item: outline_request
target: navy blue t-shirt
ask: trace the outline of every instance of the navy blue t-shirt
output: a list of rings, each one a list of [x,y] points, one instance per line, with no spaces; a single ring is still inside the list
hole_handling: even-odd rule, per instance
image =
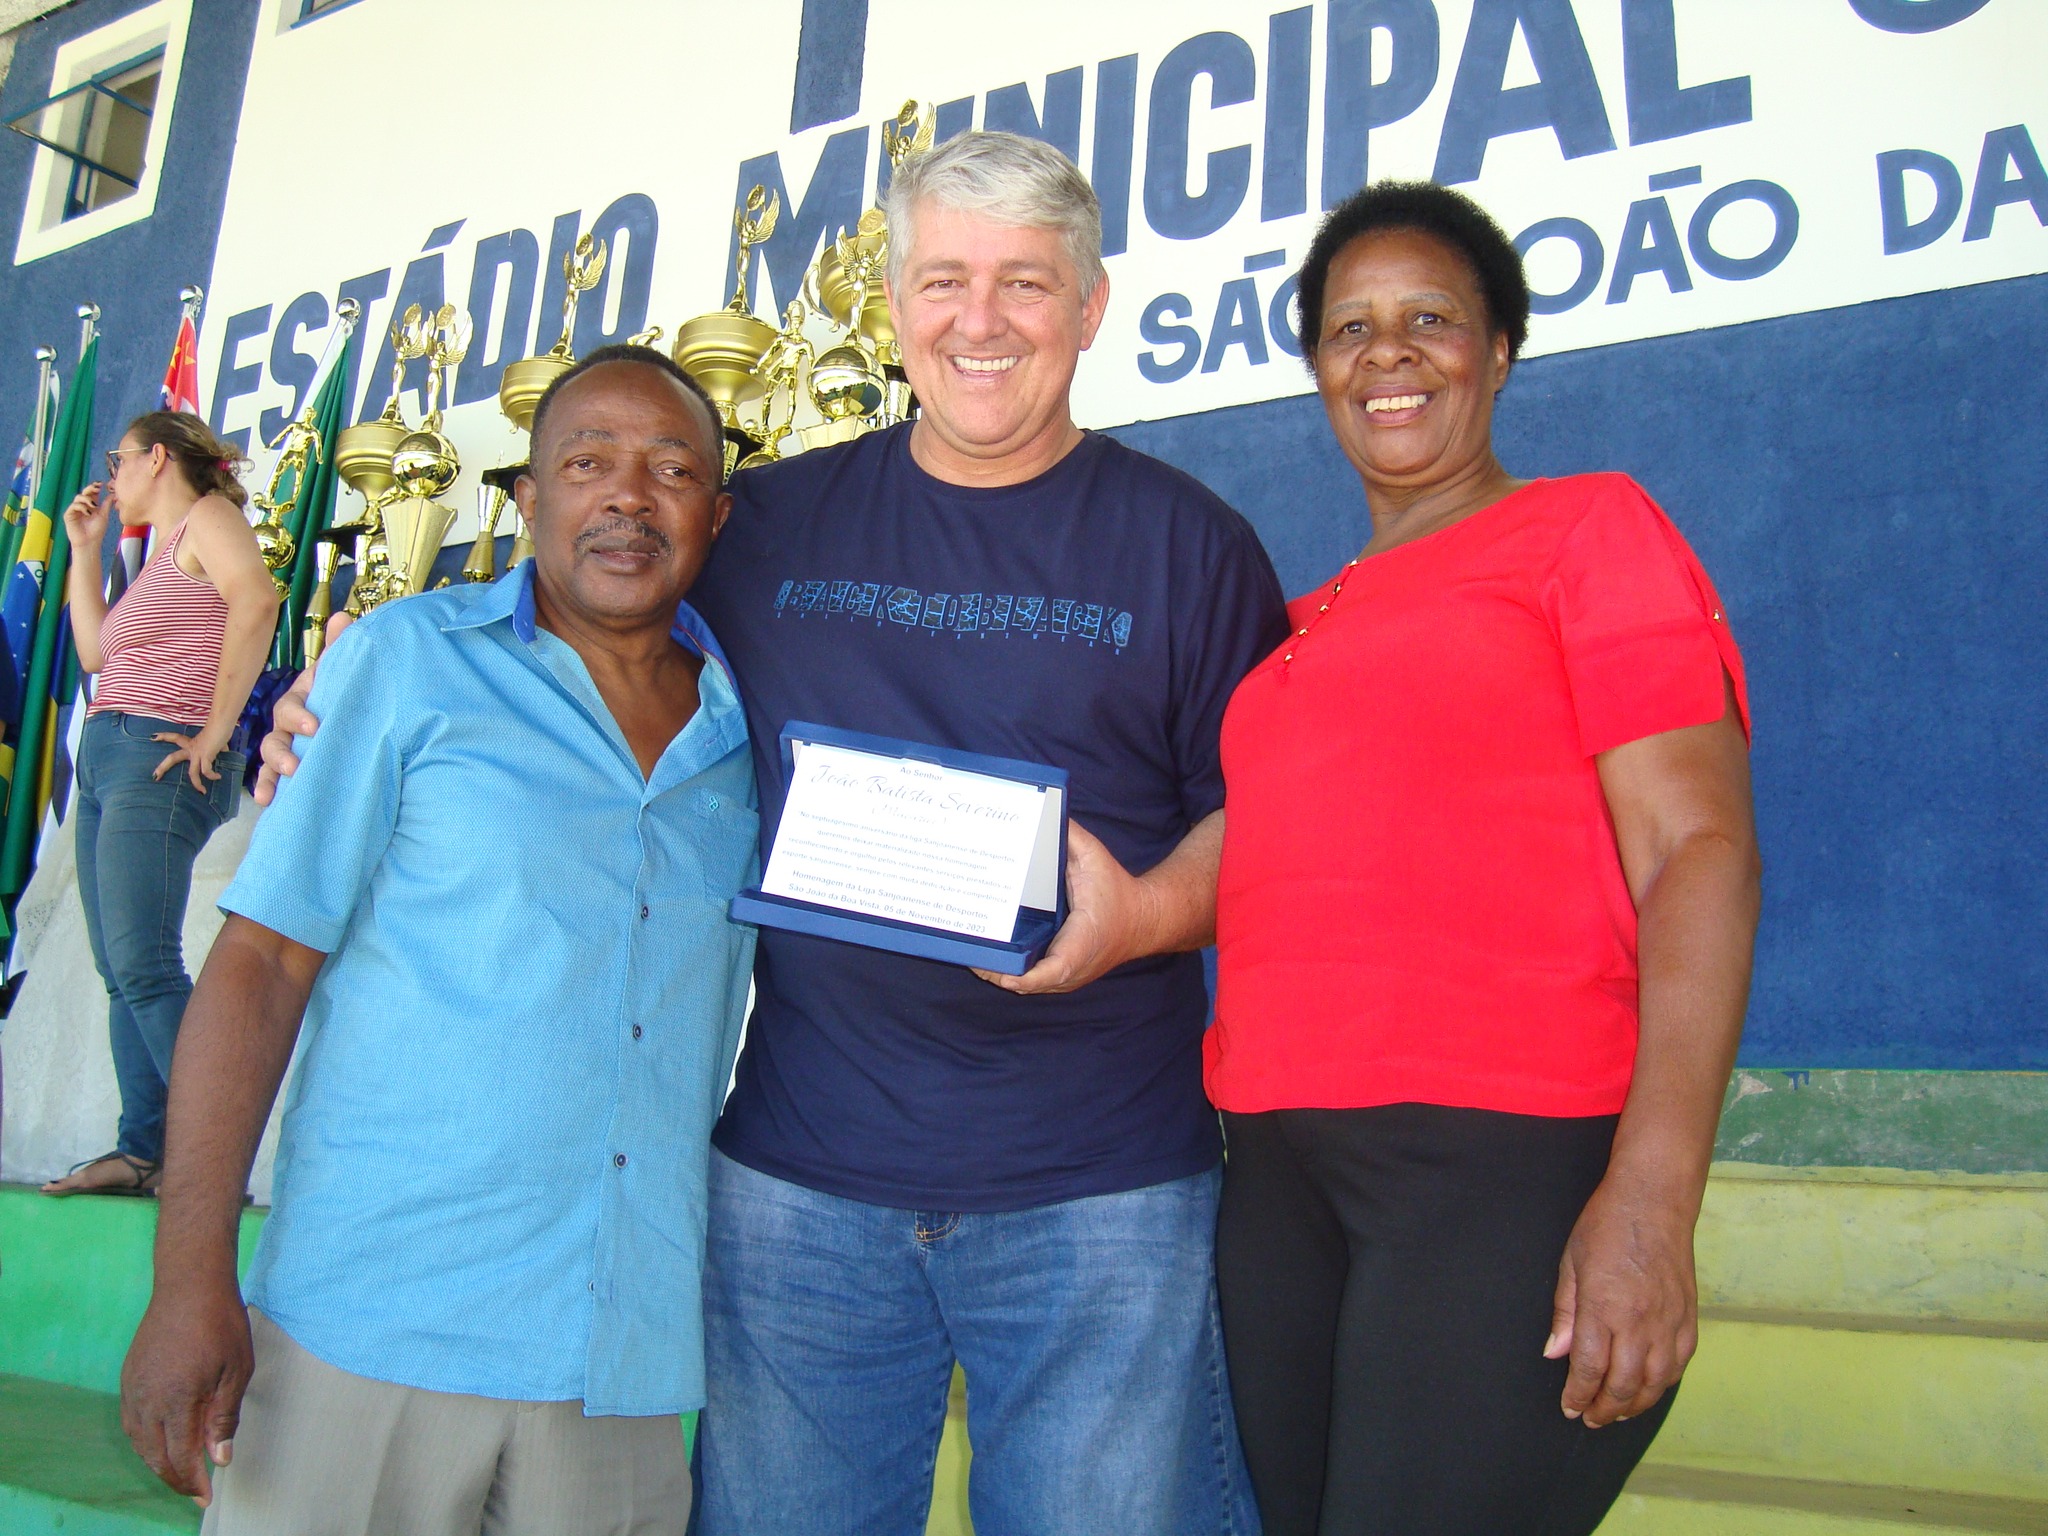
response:
[[[731,657],[748,714],[761,795],[764,862],[786,791],[779,733],[793,719],[1059,766],[1070,773],[1069,812],[1136,874],[1152,868],[1224,800],[1217,739],[1225,706],[1239,678],[1286,634],[1282,591],[1250,525],[1193,478],[1094,433],[1044,475],[1015,487],[963,488],[934,479],[913,462],[907,424],[736,477],[733,513],[691,598]],[[1201,1089],[1199,1047],[1207,1007],[1200,958],[1192,954],[1136,960],[1070,995],[1022,997],[997,989],[963,968],[769,928],[759,935],[754,1014],[714,1145],[748,1167],[831,1194],[899,1208],[1000,1212],[1197,1174],[1219,1159],[1218,1127]]]

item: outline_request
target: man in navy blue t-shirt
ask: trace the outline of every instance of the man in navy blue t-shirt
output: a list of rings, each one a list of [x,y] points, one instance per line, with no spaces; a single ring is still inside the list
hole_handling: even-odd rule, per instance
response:
[[[1285,635],[1282,593],[1247,523],[1192,478],[1072,423],[1068,390],[1108,300],[1094,194],[1058,151],[1008,134],[968,134],[898,168],[890,194],[891,310],[923,414],[914,422],[737,477],[732,521],[692,598],[734,659],[754,744],[764,826],[773,829],[787,788],[778,735],[792,718],[1058,766],[1070,773],[1072,915],[1041,964],[1016,980],[779,930],[761,931],[750,1030],[714,1144],[706,1288],[707,1404],[701,1427],[702,1536],[914,1536],[924,1530],[948,1383],[957,1358],[968,1378],[973,1518],[987,1531],[1179,1535],[1256,1530],[1225,1382],[1210,1260],[1221,1146],[1198,1072],[1206,999],[1197,949],[1211,938],[1221,821],[1220,718],[1239,677]]]
[[[741,475],[718,551],[690,597],[733,661],[754,747],[766,851],[787,789],[778,737],[793,718],[1057,766],[1069,772],[1069,917],[1043,961],[1014,979],[767,928],[758,937],[755,1009],[711,1157],[704,1316],[707,1405],[700,1425],[700,1536],[921,1536],[954,1362],[968,1377],[972,1515],[980,1531],[1028,1536],[1196,1536],[1257,1531],[1225,1378],[1211,1262],[1221,1141],[1199,1077],[1206,998],[1197,950],[1212,938],[1223,797],[1217,737],[1235,683],[1286,634],[1282,593],[1249,525],[1194,479],[1072,423],[1069,386],[1107,304],[1096,199],[1077,169],[1054,149],[1010,134],[966,134],[897,169],[889,196],[891,312],[922,412],[915,422]]]

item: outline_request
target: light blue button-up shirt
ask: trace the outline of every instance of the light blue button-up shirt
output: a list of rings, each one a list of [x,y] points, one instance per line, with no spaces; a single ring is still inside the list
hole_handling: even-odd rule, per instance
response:
[[[581,1400],[589,1414],[653,1415],[703,1404],[700,1290],[709,1135],[728,1081],[747,996],[754,933],[726,920],[726,902],[756,871],[757,805],[742,711],[721,652],[693,610],[680,608],[674,637],[703,655],[699,710],[645,778],[575,650],[535,624],[530,561],[494,584],[420,595],[381,608],[341,636],[322,662],[310,704],[323,723],[260,824],[221,906],[329,955],[309,1002],[277,1158],[272,1209],[247,1283],[247,1297],[313,1355],[357,1375],[434,1390],[530,1401]]]

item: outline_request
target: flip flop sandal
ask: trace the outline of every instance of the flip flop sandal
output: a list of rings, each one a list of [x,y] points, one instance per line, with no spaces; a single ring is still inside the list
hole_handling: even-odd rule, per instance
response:
[[[120,1162],[130,1174],[130,1182],[102,1186],[61,1188],[61,1180],[42,1186],[42,1193],[60,1197],[82,1194],[92,1194],[148,1197],[155,1195],[160,1177],[160,1165],[116,1150],[74,1165],[63,1177],[68,1179],[86,1169],[110,1162]]]

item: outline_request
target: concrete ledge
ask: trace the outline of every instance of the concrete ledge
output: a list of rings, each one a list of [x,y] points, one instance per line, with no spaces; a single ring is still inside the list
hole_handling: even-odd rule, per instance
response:
[[[2048,1337],[2048,1176],[2037,1174],[1963,1175],[1884,1169],[1788,1169],[1717,1163],[1708,1186],[1696,1243],[1702,1306],[1724,1311],[1791,1310],[1961,1324],[1963,1332],[2021,1328],[2020,1337]]]
[[[1645,1465],[1721,1473],[2048,1501],[2048,1344],[1973,1334],[1829,1329],[1804,1318],[1783,1324],[1708,1318],[1702,1320],[1700,1349]]]
[[[1904,1531],[1990,1533],[1994,1536],[2036,1536],[2048,1528],[2048,1505],[2033,1501],[1890,1487],[1874,1487],[1788,1478],[1645,1466],[1633,1476],[1621,1501],[1600,1528],[1599,1536],[1796,1536],[1881,1536]]]

